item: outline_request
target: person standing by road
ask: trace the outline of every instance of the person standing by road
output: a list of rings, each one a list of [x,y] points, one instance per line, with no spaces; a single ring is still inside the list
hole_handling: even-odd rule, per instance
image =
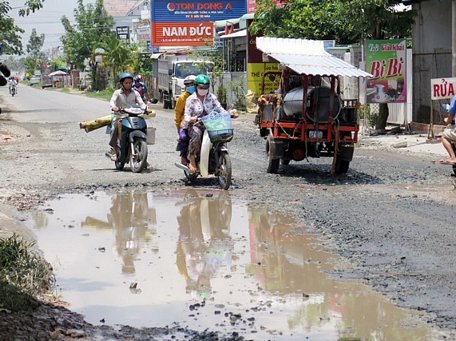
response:
[[[456,108],[456,95],[451,99],[450,104],[444,105],[444,107],[448,112],[448,116],[444,120],[448,125],[444,130],[442,134],[442,144],[448,153],[450,158],[439,161],[442,164],[456,165],[456,155],[452,145],[456,143],[456,126],[455,122]]]
[[[183,123],[186,101],[189,96],[195,92],[194,79],[195,81],[196,76],[192,75],[188,75],[184,80],[185,91],[178,97],[175,108],[175,122],[178,134],[178,142],[177,149],[180,153],[181,160],[181,164],[187,165],[187,155],[189,139],[188,135],[188,131]]]

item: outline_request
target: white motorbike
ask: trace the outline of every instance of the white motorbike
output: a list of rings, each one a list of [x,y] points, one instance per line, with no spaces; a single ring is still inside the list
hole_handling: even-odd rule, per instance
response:
[[[226,190],[231,186],[232,174],[231,160],[228,153],[227,142],[231,141],[233,137],[233,130],[231,122],[231,115],[228,111],[218,112],[213,111],[200,119],[206,128],[203,135],[200,154],[196,161],[199,170],[195,173],[191,173],[188,167],[180,163],[174,163],[177,167],[184,170],[185,176],[189,183],[194,183],[198,176],[207,177],[214,174],[217,177],[220,188]]]

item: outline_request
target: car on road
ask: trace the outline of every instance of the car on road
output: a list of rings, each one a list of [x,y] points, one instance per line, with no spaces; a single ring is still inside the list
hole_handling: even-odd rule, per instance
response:
[[[41,76],[39,75],[34,75],[30,77],[29,81],[29,85],[31,86],[41,83]]]

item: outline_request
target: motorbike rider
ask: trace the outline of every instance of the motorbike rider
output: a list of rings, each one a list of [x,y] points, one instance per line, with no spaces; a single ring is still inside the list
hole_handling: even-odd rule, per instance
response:
[[[187,157],[188,145],[189,141],[188,132],[183,121],[186,101],[189,96],[195,92],[195,88],[194,81],[196,76],[192,75],[188,75],[184,80],[185,91],[183,91],[176,101],[175,110],[175,122],[178,134],[178,140],[177,151],[180,151],[181,162],[183,165],[187,165]]]
[[[10,77],[9,78],[9,83],[8,81],[9,87],[9,94],[11,94],[13,86],[16,87],[16,95],[17,93],[17,89],[18,81],[16,77],[12,76]]]
[[[143,80],[141,75],[137,75],[134,79],[133,89],[134,88],[140,95],[144,102],[145,100],[145,96],[147,92],[147,88]]]
[[[126,108],[134,106],[139,106],[142,110],[147,111],[147,107],[138,92],[132,88],[133,76],[130,72],[124,72],[119,77],[119,82],[122,88],[115,90],[111,98],[110,103],[111,109],[114,113],[109,145],[111,146],[111,153],[107,153],[113,161],[117,161],[117,154],[119,150],[117,139],[118,140],[120,133],[119,125],[123,116],[120,112],[122,108]]]
[[[197,173],[197,168],[196,159],[200,152],[203,133],[205,129],[204,124],[200,121],[198,119],[205,116],[213,110],[222,111],[224,110],[215,95],[209,92],[210,80],[208,76],[200,73],[195,79],[194,83],[196,90],[193,94],[188,97],[185,108],[184,117],[184,127],[187,127],[190,139],[188,151],[188,158],[190,162],[189,169],[190,173]]]

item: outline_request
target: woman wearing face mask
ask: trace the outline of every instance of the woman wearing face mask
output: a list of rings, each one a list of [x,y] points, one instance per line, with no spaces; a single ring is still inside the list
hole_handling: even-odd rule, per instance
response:
[[[186,102],[184,117],[184,125],[188,128],[188,132],[190,139],[188,150],[188,158],[190,162],[189,169],[191,173],[197,172],[196,158],[200,152],[203,132],[205,128],[202,122],[198,120],[200,118],[206,115],[215,109],[222,112],[223,108],[215,95],[209,92],[210,80],[206,75],[200,74],[195,78],[194,83],[196,90],[193,94],[189,96]]]
[[[187,165],[187,156],[189,139],[187,130],[185,125],[184,118],[184,114],[186,101],[189,96],[195,92],[194,79],[195,81],[196,76],[192,75],[188,75],[184,80],[185,91],[183,91],[176,101],[175,110],[175,122],[178,134],[178,144],[176,150],[180,152],[181,162],[183,165]]]

